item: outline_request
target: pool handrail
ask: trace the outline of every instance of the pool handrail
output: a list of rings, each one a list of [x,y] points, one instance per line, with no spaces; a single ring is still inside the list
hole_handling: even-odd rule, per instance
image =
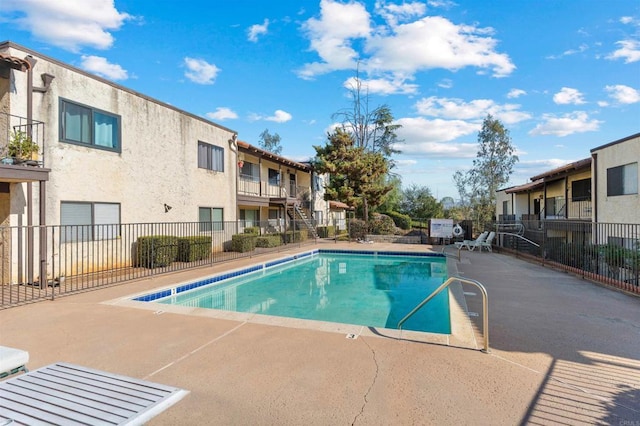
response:
[[[490,353],[489,346],[488,313],[488,296],[485,287],[479,282],[475,280],[456,276],[453,276],[449,278],[421,302],[410,312],[403,318],[399,322],[397,326],[398,330],[402,330],[402,325],[412,316],[434,297],[454,282],[457,281],[464,283],[475,285],[481,291],[483,299],[483,325],[484,349],[481,351],[485,353]]]

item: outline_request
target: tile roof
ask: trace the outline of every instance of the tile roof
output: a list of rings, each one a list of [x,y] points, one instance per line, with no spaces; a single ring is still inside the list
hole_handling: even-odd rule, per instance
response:
[[[31,69],[31,65],[27,60],[18,58],[10,55],[6,54],[0,52],[0,62],[10,68],[24,72]]]

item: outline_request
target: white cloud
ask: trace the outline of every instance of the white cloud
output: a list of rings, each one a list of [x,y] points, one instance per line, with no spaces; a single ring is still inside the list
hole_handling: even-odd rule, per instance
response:
[[[440,98],[433,96],[428,98],[424,98],[418,101],[415,106],[419,114],[427,116],[440,117],[448,119],[467,120],[483,120],[489,113],[507,124],[514,124],[531,118],[530,114],[519,110],[520,105],[514,104],[496,104],[493,100],[487,99],[479,99],[466,102],[460,99],[452,98]]]
[[[85,70],[106,78],[113,80],[124,80],[128,79],[128,72],[119,65],[109,63],[105,57],[91,56],[92,55],[87,56],[83,55],[81,58],[81,68]]]
[[[360,55],[351,46],[352,39],[364,38],[368,37],[371,31],[370,22],[370,16],[362,4],[356,3],[343,4],[332,0],[320,0],[320,18],[310,18],[301,26],[311,41],[311,49],[319,55],[321,62],[305,64],[298,74],[301,78],[310,79],[318,75],[337,70],[354,68]]]
[[[620,22],[624,24],[632,24],[634,21],[633,17],[627,16],[625,16],[620,18]]]
[[[573,88],[563,87],[560,91],[553,96],[553,99],[556,104],[572,104],[576,105],[585,103],[582,93],[576,89]]]
[[[514,88],[509,91],[507,95],[507,98],[517,98],[519,97],[527,94],[527,92],[521,89],[516,89]]]
[[[609,102],[605,101],[598,101],[597,104],[599,106],[605,108],[603,107],[607,107],[609,106]]]
[[[494,77],[504,77],[510,74],[515,68],[508,55],[495,52],[497,41],[486,35],[493,30],[469,25],[457,25],[442,17],[433,16],[423,18],[417,21],[395,27],[392,35],[375,35],[368,40],[365,51],[371,53],[371,57],[367,62],[369,70],[387,71],[410,74],[424,69],[442,68],[454,71],[469,66],[485,69],[492,69]]]
[[[451,79],[447,79],[445,78],[438,83],[438,87],[444,88],[447,89],[454,87],[452,86],[454,85],[452,80]]]
[[[220,69],[213,64],[210,64],[205,61],[206,60],[186,57],[184,59],[184,63],[188,70],[184,75],[191,81],[200,84],[214,84],[215,79]]]
[[[602,122],[594,119],[589,119],[587,113],[582,111],[575,111],[575,112],[558,117],[551,114],[547,114],[543,115],[543,122],[537,125],[534,129],[529,132],[530,135],[552,135],[562,137],[577,133],[593,131],[597,131]]]
[[[262,25],[258,24],[252,25],[247,31],[248,36],[248,40],[252,42],[257,42],[260,35],[264,35],[268,33],[269,20],[265,19]]]
[[[624,59],[624,63],[631,63],[635,62],[640,61],[640,41],[630,39],[616,42],[617,45],[622,46],[606,57],[608,59],[614,60],[617,59]]]
[[[264,116],[257,114],[251,114],[249,118],[252,121],[260,121],[260,120],[277,122],[278,123],[282,123],[290,121],[292,119],[292,115],[286,111],[280,110],[276,110],[272,116]]]
[[[375,8],[377,13],[384,18],[387,23],[391,26],[396,26],[399,21],[407,21],[416,16],[423,16],[426,11],[426,4],[417,2],[398,4],[386,4],[382,2],[376,2]]]
[[[114,39],[110,31],[117,31],[126,21],[134,18],[128,14],[120,12],[115,8],[113,0],[96,0],[79,2],[74,0],[1,0],[0,5],[0,12],[18,12],[19,16],[11,19],[18,27],[29,32],[36,38],[68,50],[76,52],[84,46],[100,49],[106,49],[112,46]]]
[[[480,128],[480,124],[474,124],[459,120],[444,120],[440,119],[430,120],[420,117],[415,118],[402,118],[396,121],[402,126],[397,132],[399,139],[404,140],[397,147],[404,154],[414,154],[437,158],[475,158],[477,150],[477,144],[461,143],[452,143],[454,139],[477,132]]]
[[[238,119],[238,114],[229,108],[225,107],[217,107],[215,112],[210,112],[206,114],[207,117],[214,120],[218,120],[222,121],[230,119]]]
[[[416,72],[429,69],[441,68],[453,71],[467,67],[477,67],[481,72],[492,71],[494,77],[508,76],[515,68],[508,55],[496,52],[497,41],[491,36],[493,29],[467,25],[457,25],[443,17],[432,16],[397,25],[398,20],[407,20],[423,13],[421,4],[415,3],[406,3],[401,6],[394,6],[377,4],[377,10],[387,18],[387,25],[372,27],[371,18],[363,4],[352,2],[343,4],[333,0],[321,0],[321,13],[319,18],[311,18],[303,24],[303,28],[310,41],[310,49],[318,54],[320,61],[306,64],[297,72],[301,78],[310,79],[318,75],[338,70],[354,69],[359,61],[364,71],[374,74],[391,74],[410,80]],[[358,51],[355,46],[363,46]]]
[[[370,94],[382,94],[386,95],[393,94],[416,94],[419,87],[415,84],[406,83],[404,80],[398,78],[396,79],[392,78],[388,79],[381,78],[379,79],[360,80],[362,89]],[[357,80],[354,76],[344,81],[343,86],[348,89],[351,90],[356,87]]]
[[[640,102],[640,91],[628,86],[624,85],[609,85],[604,88],[609,94],[610,97],[619,103],[624,104],[630,104]]]

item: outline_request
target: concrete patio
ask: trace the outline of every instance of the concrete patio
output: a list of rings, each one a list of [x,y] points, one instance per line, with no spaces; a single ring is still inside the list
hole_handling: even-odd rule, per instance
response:
[[[156,425],[250,424],[261,425],[321,425],[480,424],[503,425],[536,424],[640,424],[640,299],[572,276],[502,254],[462,251],[460,261],[450,259],[451,267],[462,276],[483,282],[489,294],[490,354],[480,352],[481,335],[476,333],[477,345],[470,345],[456,338],[420,339],[359,327],[356,340],[345,337],[353,328],[316,329],[275,320],[269,323],[232,317],[215,317],[203,313],[140,308],[115,301],[133,294],[287,254],[282,252],[191,271],[161,276],[0,311],[0,344],[30,351],[29,370],[61,361],[182,388],[191,393],[148,423]],[[331,243],[330,248],[425,251],[441,249],[422,245]],[[465,286],[468,311],[482,313],[480,295]],[[470,317],[477,331],[482,316]]]

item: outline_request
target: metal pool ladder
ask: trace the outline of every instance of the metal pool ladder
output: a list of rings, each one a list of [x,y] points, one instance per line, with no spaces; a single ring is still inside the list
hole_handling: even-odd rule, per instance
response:
[[[401,330],[404,323],[427,303],[443,290],[456,281],[474,285],[481,291],[483,299],[483,325],[484,347],[483,352],[489,353],[489,342],[488,319],[488,296],[485,288],[479,281],[453,276],[449,278],[421,302],[410,312],[405,317],[399,321],[397,328]]]

